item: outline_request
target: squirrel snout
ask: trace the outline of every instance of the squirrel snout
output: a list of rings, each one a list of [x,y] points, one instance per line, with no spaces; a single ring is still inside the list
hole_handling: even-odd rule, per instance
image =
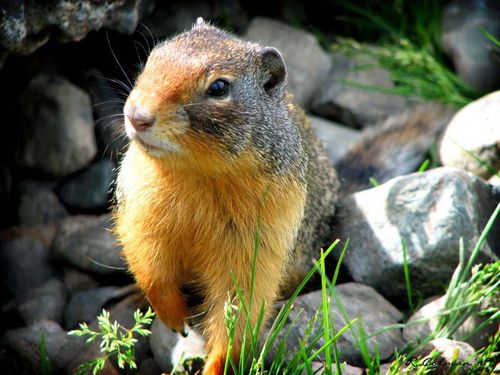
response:
[[[154,124],[155,120],[155,116],[143,110],[134,105],[126,105],[124,109],[124,114],[125,116],[136,131],[143,131],[148,129]]]

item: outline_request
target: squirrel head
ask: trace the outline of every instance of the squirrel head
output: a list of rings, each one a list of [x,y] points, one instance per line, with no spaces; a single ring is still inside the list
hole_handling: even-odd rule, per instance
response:
[[[180,166],[192,167],[201,163],[214,166],[230,163],[250,155],[269,154],[276,147],[280,148],[280,138],[286,138],[290,121],[286,97],[286,84],[287,70],[281,54],[274,48],[243,41],[209,24],[199,20],[192,29],[160,44],[153,49],[128,98],[124,110],[126,132],[131,141],[137,143],[143,151],[157,159],[166,160]]]

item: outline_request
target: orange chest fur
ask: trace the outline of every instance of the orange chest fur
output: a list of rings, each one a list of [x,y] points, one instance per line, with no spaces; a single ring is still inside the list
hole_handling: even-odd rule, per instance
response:
[[[207,265],[207,258],[221,258],[246,257],[253,252],[257,230],[265,251],[289,251],[293,245],[303,214],[306,190],[294,177],[264,178],[251,173],[226,173],[209,177],[193,172],[181,172],[167,169],[157,162],[142,154],[140,150],[132,148],[127,154],[120,171],[119,186],[121,201],[117,210],[117,230],[127,253],[140,252],[141,256],[174,258],[188,268]],[[146,248],[141,246],[141,238],[150,245]]]

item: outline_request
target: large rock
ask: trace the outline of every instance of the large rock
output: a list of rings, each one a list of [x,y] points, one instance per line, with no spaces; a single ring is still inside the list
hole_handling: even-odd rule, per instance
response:
[[[492,169],[496,171],[500,170],[500,91],[496,91],[469,104],[460,110],[455,116],[448,126],[443,136],[439,150],[440,158],[443,165],[461,168],[474,173],[484,178],[489,178],[492,174]],[[491,168],[485,168],[481,162],[487,163]]]
[[[63,176],[74,172],[82,168],[92,160],[97,152],[90,100],[87,94],[61,76],[43,74],[34,77],[20,97],[22,112],[22,132],[21,141],[17,151],[18,155],[18,163],[21,167],[34,169],[43,173],[55,176]]]
[[[350,146],[360,138],[360,132],[358,131],[324,119],[316,116],[309,115],[308,118],[311,122],[313,127],[315,130],[318,137],[322,142],[332,161],[337,162],[346,153]]]
[[[21,188],[19,203],[17,211],[19,223],[22,225],[45,224],[45,223],[55,221],[68,215],[66,210],[55,193],[49,188],[40,184],[29,182],[31,183],[25,183]]]
[[[337,223],[334,232],[339,239],[350,241],[344,263],[355,281],[369,284],[386,296],[405,296],[406,290],[403,269],[403,261],[402,238],[406,242],[411,284],[413,290],[426,296],[440,294],[449,281],[458,263],[460,238],[464,239],[465,257],[469,256],[497,203],[490,187],[474,175],[451,168],[440,168],[421,173],[417,173],[393,179],[383,185],[345,197],[339,203],[336,219]],[[498,259],[498,252],[500,248],[500,230],[497,222],[474,262],[481,263]]]
[[[367,337],[380,329],[398,323],[402,317],[401,313],[371,287],[356,283],[348,283],[335,286],[335,293],[330,306],[336,333],[353,319],[358,318]],[[314,291],[300,296],[295,300],[286,324],[271,349],[271,360],[276,353],[280,340],[285,340],[286,353],[296,353],[299,349],[299,342],[306,345],[310,343],[305,341],[308,328],[316,318],[308,341],[310,341],[317,335],[323,332],[323,323],[321,314],[315,318],[317,312],[322,310],[322,291]],[[352,365],[362,365],[363,361],[357,340],[359,336],[359,326],[355,323],[353,327],[340,336],[336,342],[340,360]],[[367,339],[368,349],[373,356],[377,345],[381,359],[387,358],[397,350],[404,346],[400,331],[396,329],[381,333]],[[324,343],[323,336],[314,346],[317,351]],[[325,358],[322,353],[319,358]]]
[[[89,323],[93,321],[101,312],[104,306],[112,300],[123,298],[125,295],[131,293],[128,289],[111,286],[106,287],[101,287],[79,292],[72,296],[65,311],[64,326],[67,329],[73,329],[77,328],[79,324],[84,322]]]
[[[47,356],[52,367],[54,373],[61,373],[72,359],[77,356],[84,346],[84,340],[80,338],[73,338],[66,333],[56,322],[50,321],[41,321],[30,326],[7,331],[0,341],[0,345],[7,347],[14,351],[17,355],[19,360],[23,361],[32,374],[40,373],[40,347],[42,336],[44,336]]]
[[[91,210],[104,209],[109,205],[109,201],[111,189],[111,185],[113,181],[115,165],[111,160],[102,160],[92,164],[59,186],[56,191],[64,204],[69,207],[75,210]]]
[[[109,0],[104,2],[69,0],[59,0],[48,2],[6,0],[2,2],[2,21],[0,25],[0,63],[9,53],[22,54],[27,54],[31,53],[44,44],[52,37],[64,42],[82,40],[89,32],[105,28],[115,30],[121,33],[130,34],[134,31],[140,18],[146,13],[150,11],[153,1],[145,0]]]
[[[486,92],[500,88],[500,62],[494,51],[494,44],[482,33],[481,28],[500,39],[500,4],[495,0],[476,1],[472,0],[455,0],[448,3],[444,10],[442,24],[442,43],[444,52],[451,58],[456,71],[461,78],[475,89],[482,92]]]
[[[319,86],[325,79],[331,66],[331,60],[329,55],[320,46],[314,35],[290,26],[281,22],[265,18],[258,17],[253,19],[244,35],[245,39],[265,45],[277,48],[282,54],[286,62],[288,73],[288,86],[289,90],[294,96],[298,104],[307,109],[312,96]]]
[[[127,268],[121,253],[121,248],[110,230],[112,224],[110,215],[103,215],[101,216],[73,216],[64,220],[61,224],[54,240],[53,249],[54,256],[67,262],[84,270],[103,275],[112,274],[122,274],[126,272]]]
[[[156,318],[153,323],[151,329],[151,335],[149,338],[149,342],[151,350],[158,365],[163,372],[167,372],[171,371],[174,365],[171,358],[172,350],[176,343],[179,335],[168,328],[163,324],[159,318]]]
[[[63,313],[67,298],[65,285],[60,281],[56,279],[52,279],[27,292],[18,302],[17,309],[24,322],[28,325],[45,320],[53,321],[59,324],[62,324]]]
[[[319,89],[314,97],[311,107],[312,111],[319,115],[356,128],[363,128],[372,125],[405,108],[407,101],[401,96],[386,94],[376,90],[376,88],[389,89],[395,87],[388,71],[379,67],[377,62],[364,56],[356,56],[348,58],[340,54],[335,54],[333,67],[326,80],[322,81]]]
[[[403,337],[406,342],[411,342],[415,343],[423,340],[434,332],[439,322],[439,314],[444,310],[445,296],[441,296],[424,305],[411,316],[403,330]],[[484,311],[489,307],[493,307],[487,303],[477,308],[472,315],[461,324],[451,338],[459,340],[463,337],[472,333],[481,324],[486,320],[486,316],[481,316],[479,311]],[[476,349],[486,346],[489,338],[493,336],[498,328],[498,324],[493,323],[480,330],[468,338],[463,340]],[[500,302],[497,297],[497,301],[491,301],[492,305],[497,308]]]
[[[18,298],[52,278],[54,271],[50,264],[48,248],[36,240],[29,238],[18,238],[4,244],[0,248],[0,270],[2,286],[2,294],[6,293],[10,296]]]

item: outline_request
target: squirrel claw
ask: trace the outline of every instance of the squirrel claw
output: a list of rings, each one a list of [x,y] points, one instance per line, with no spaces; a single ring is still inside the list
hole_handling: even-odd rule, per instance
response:
[[[182,337],[187,337],[188,335],[188,333],[185,327],[184,327],[180,330],[178,330],[171,328],[171,331],[175,333],[179,333]]]

